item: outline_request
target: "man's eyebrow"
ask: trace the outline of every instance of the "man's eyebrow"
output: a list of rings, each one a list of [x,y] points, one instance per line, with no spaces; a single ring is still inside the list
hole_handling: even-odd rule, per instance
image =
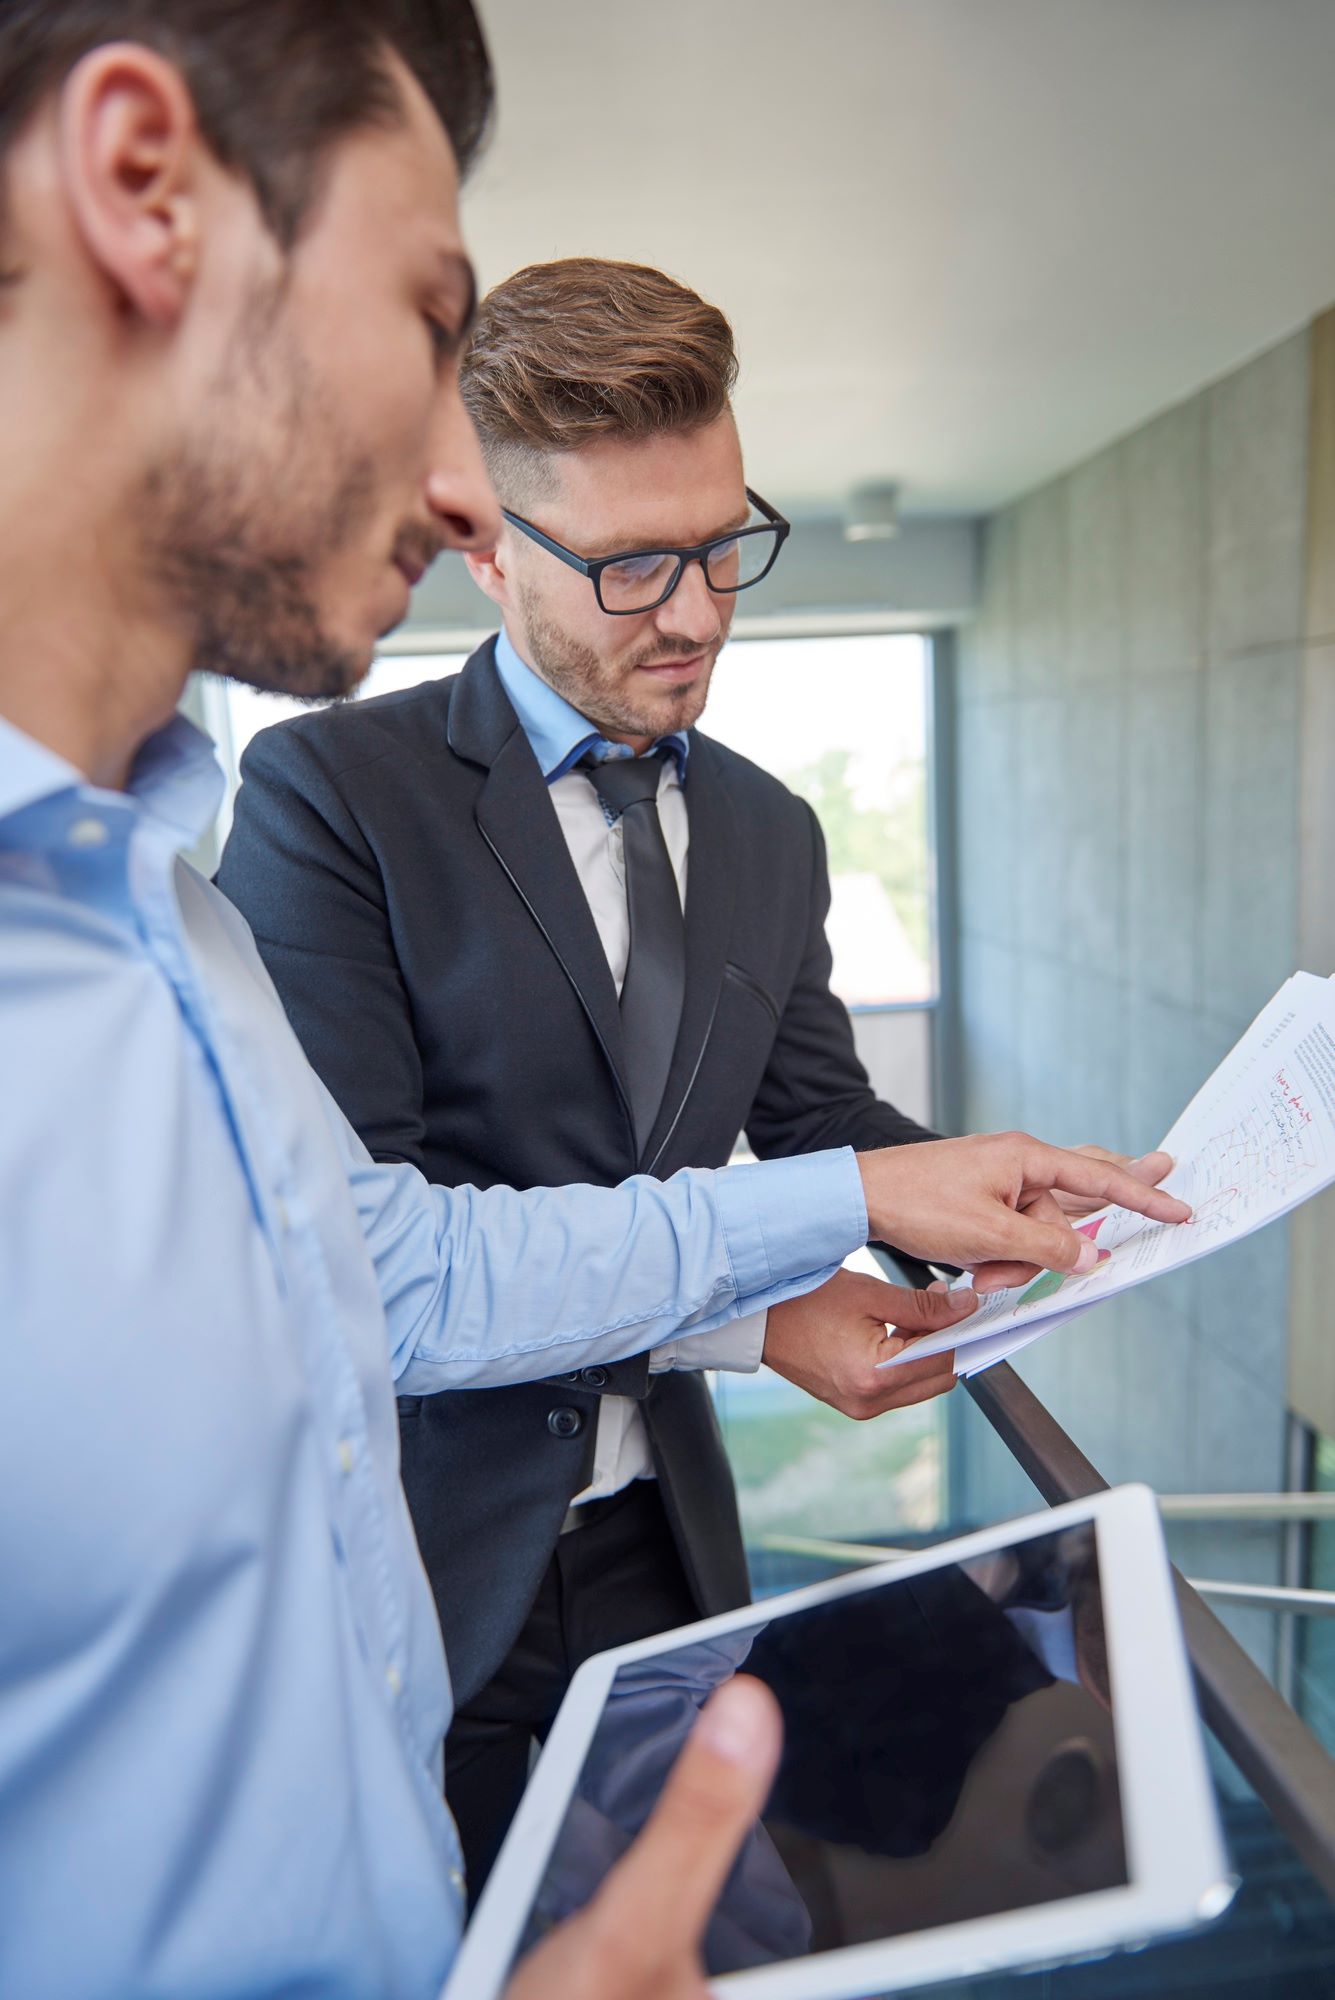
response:
[[[604,562],[617,556],[637,556],[641,554],[650,554],[659,548],[685,548],[686,542],[648,542],[641,540],[633,545],[624,538],[616,548],[609,548],[600,556],[586,556],[586,562]],[[751,507],[747,501],[747,508],[733,520],[725,520],[722,526],[689,545],[693,548],[703,548],[710,542],[721,542],[745,526],[751,517]]]
[[[703,536],[691,546],[702,548],[709,542],[721,542],[740,528],[744,528],[751,517],[751,503],[748,499],[744,510],[732,520],[725,520],[722,526]],[[685,544],[667,544],[663,542],[637,542],[633,549],[625,539],[617,550],[608,550],[608,554],[630,556],[658,548],[669,546],[685,548]],[[588,556],[588,562],[602,562],[605,556]]]
[[[747,525],[750,520],[752,510],[749,501],[740,514],[733,517],[719,527],[711,536],[704,538],[705,542],[719,539]]]

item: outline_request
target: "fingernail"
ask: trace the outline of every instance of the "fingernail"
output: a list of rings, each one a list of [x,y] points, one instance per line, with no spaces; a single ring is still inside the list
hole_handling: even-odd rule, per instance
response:
[[[730,1682],[717,1691],[706,1704],[696,1729],[699,1741],[713,1753],[733,1764],[750,1767],[768,1747],[772,1736],[772,1723],[764,1702],[752,1691],[754,1684]]]
[[[948,1282],[944,1279],[936,1279],[931,1282],[927,1288],[930,1293],[938,1293],[945,1292],[949,1290]]]
[[[971,1313],[977,1309],[979,1302],[979,1297],[976,1291],[969,1289],[958,1289],[951,1294],[951,1302],[953,1307],[962,1313]]]
[[[1087,1238],[1082,1238],[1073,1271],[1077,1275],[1083,1275],[1094,1269],[1100,1260],[1100,1253],[1096,1245]]]

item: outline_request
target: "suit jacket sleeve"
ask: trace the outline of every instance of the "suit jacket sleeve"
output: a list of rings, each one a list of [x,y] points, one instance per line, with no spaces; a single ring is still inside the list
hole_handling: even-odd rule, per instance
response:
[[[216,881],[246,918],[295,1031],[316,1070],[373,1157],[423,1167],[424,1118],[422,1074],[409,1003],[395,948],[381,868],[331,774],[298,728],[280,725],[255,736],[243,757],[233,826]]]

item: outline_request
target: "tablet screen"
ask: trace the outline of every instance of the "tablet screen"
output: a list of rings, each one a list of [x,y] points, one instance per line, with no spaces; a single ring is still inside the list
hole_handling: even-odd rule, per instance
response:
[[[738,1630],[621,1665],[608,1691],[522,1937],[522,1951],[586,1902],[646,1819],[682,1741],[707,1695],[738,1670],[763,1678],[782,1706],[786,1747],[766,1813],[745,1841],[706,1935],[703,1956],[710,1976],[1122,1885],[1127,1874],[1095,1528],[1084,1524],[908,1578],[886,1577],[832,1601],[754,1622]]]

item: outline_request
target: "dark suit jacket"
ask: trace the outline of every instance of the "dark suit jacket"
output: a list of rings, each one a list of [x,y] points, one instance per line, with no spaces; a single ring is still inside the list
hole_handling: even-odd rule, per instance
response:
[[[875,1097],[854,1051],[848,1015],[829,990],[830,956],[822,930],[830,898],[821,835],[812,811],[771,776],[705,736],[693,733],[686,793],[690,831],[686,989],[680,1033],[661,1110],[642,1159],[635,1156],[615,984],[538,765],[497,674],[489,641],[455,677],[359,704],[319,711],[260,733],[245,754],[234,825],[217,881],[244,913],[311,1061],[377,1159],[409,1161],[441,1185],[615,1184],[639,1169],[665,1178],[682,1167],[724,1165],[742,1128],[761,1158],[850,1144],[863,1149],[933,1136]],[[650,1378],[644,1358],[546,1383],[401,1399],[404,1484],[440,1613],[458,1705],[483,1686],[508,1652],[533,1601],[571,1498],[587,1482],[600,1391],[641,1398],[665,1505],[702,1615],[744,1603],[749,1591],[732,1484],[705,1380],[682,1372]]]

